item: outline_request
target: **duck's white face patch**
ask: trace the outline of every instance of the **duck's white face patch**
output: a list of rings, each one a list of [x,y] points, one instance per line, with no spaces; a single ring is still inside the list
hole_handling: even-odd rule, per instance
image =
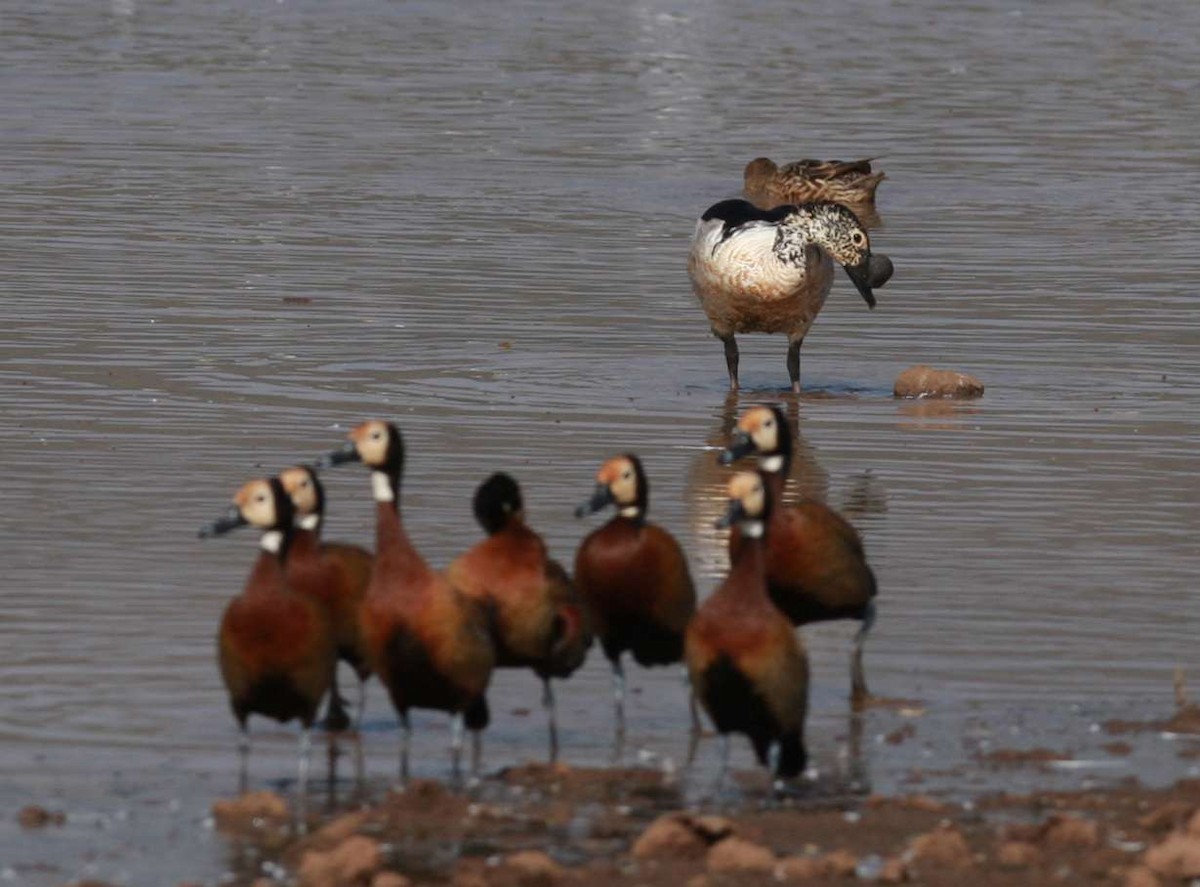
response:
[[[386,423],[378,420],[370,420],[357,427],[350,436],[363,463],[371,467],[378,467],[386,464],[390,443],[390,437]]]
[[[266,480],[254,480],[244,485],[235,496],[234,502],[242,516],[249,524],[261,529],[273,527],[277,521],[274,493]]]
[[[299,515],[309,515],[315,512],[318,506],[318,500],[316,488],[308,471],[300,467],[288,468],[279,474],[279,479]]]
[[[765,509],[765,490],[758,474],[753,472],[739,472],[730,481],[728,491],[730,499],[741,503],[744,512],[747,518],[754,519],[762,516]]]

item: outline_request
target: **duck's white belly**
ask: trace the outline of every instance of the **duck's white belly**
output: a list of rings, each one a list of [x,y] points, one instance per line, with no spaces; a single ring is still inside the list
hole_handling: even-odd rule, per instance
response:
[[[793,336],[804,336],[824,303],[832,284],[833,264],[827,254],[814,248],[807,251],[803,265],[793,265],[779,261],[772,249],[776,230],[770,226],[742,231],[721,243],[722,224],[718,219],[697,224],[688,266],[694,290],[715,332],[720,335],[744,332],[783,332]]]

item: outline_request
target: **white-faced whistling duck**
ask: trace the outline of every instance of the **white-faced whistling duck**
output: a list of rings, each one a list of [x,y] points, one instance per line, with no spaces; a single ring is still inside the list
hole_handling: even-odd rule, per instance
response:
[[[887,176],[881,171],[873,173],[870,159],[846,162],[805,159],[780,166],[768,158],[760,157],[749,162],[744,171],[744,192],[747,199],[766,209],[785,204],[798,204],[814,202],[836,202],[856,209],[873,205],[878,184]]]
[[[740,418],[731,443],[718,459],[728,465],[749,454],[757,454],[758,465],[767,480],[775,506],[770,517],[767,550],[767,571],[769,594],[777,606],[795,625],[834,619],[858,619],[862,625],[856,636],[851,660],[852,700],[862,704],[868,697],[862,662],[863,643],[875,619],[876,579],[865,558],[862,541],[856,529],[836,512],[818,501],[806,500],[792,507],[783,507],[782,497],[792,455],[792,434],[781,408],[760,406],[747,409]],[[730,539],[731,557],[744,541],[744,534],[735,530]]]
[[[261,530],[261,551],[240,594],[229,603],[222,617],[218,637],[219,666],[240,731],[241,775],[244,789],[249,743],[247,720],[252,712],[283,722],[296,718],[302,723],[298,772],[301,797],[306,789],[311,724],[315,721],[322,698],[331,687],[336,661],[335,645],[325,614],[315,601],[291,591],[286,582],[285,562],[293,536],[293,507],[278,479],[250,481],[239,490],[227,515],[199,531],[201,538],[220,535],[246,524]]]
[[[697,222],[687,265],[695,293],[708,318],[712,333],[724,343],[730,388],[737,391],[739,354],[735,334],[752,332],[785,333],[788,339],[787,366],[793,392],[800,391],[800,349],[804,338],[826,300],[833,281],[833,261],[841,264],[870,308],[876,305],[873,287],[882,286],[891,275],[891,262],[883,255],[872,256],[867,230],[849,209],[835,203],[792,204],[764,211],[743,200],[726,200],[709,207]]]
[[[595,493],[575,511],[579,518],[613,504],[617,515],[583,539],[575,557],[574,581],[592,620],[592,627],[612,667],[618,733],[623,733],[625,683],[621,657],[627,649],[641,666],[674,664],[682,660],[684,629],[695,610],[696,594],[685,555],[673,535],[646,520],[650,488],[640,460],[630,453],[606,460],[596,475]]]
[[[759,762],[768,766],[772,747],[779,747],[774,766],[776,776],[787,779],[801,774],[807,762],[803,734],[808,695],[808,667],[806,655],[794,629],[767,595],[765,537],[770,537],[770,515],[773,503],[769,486],[758,473],[742,472],[733,477],[729,485],[729,509],[717,526],[738,525],[743,540],[734,556],[729,575],[697,611],[686,632],[686,660],[695,694],[723,737],[722,775],[726,767],[730,733],[743,733],[749,737]]]
[[[373,495],[376,502],[376,556],[368,587],[360,612],[360,628],[372,669],[387,689],[402,726],[401,779],[407,780],[411,731],[408,714],[411,708],[440,710],[452,714],[452,755],[454,771],[458,775],[464,724],[473,734],[473,770],[479,766],[479,735],[490,719],[485,695],[495,660],[487,612],[453,588],[444,575],[433,570],[413,545],[403,525],[399,508],[400,488],[404,464],[404,444],[399,430],[392,424],[371,419],[350,432],[348,444],[323,458],[319,465],[338,465],[359,460],[371,469]]]
[[[491,609],[498,667],[531,668],[543,681],[543,702],[549,718],[550,758],[556,760],[558,746],[554,702],[551,679],[568,677],[583,664],[592,640],[579,597],[562,565],[548,556],[544,540],[526,524],[522,496],[517,482],[506,473],[495,473],[478,487],[473,504],[475,517],[488,536],[455,560],[446,571],[452,586]]]
[[[361,727],[365,696],[365,682],[370,672],[358,625],[359,608],[366,590],[373,562],[373,556],[361,547],[337,542],[321,542],[320,536],[325,510],[325,492],[314,468],[306,465],[286,469],[278,476],[294,507],[296,528],[286,563],[287,582],[296,592],[315,598],[326,610],[334,636],[339,659],[349,664],[359,678],[359,696],[356,723]],[[328,730],[344,730],[350,725],[343,699],[337,690],[336,674],[324,723]]]

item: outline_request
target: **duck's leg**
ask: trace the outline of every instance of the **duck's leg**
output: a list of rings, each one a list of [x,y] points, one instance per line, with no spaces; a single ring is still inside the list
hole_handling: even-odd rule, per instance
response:
[[[411,725],[407,711],[403,711],[399,715],[401,730],[400,761],[400,781],[402,786],[406,786],[409,779],[409,757],[411,741]]]
[[[464,735],[464,719],[463,712],[453,712],[451,724],[451,738],[452,772],[454,780],[458,781],[461,777],[461,757]]]
[[[624,700],[625,696],[625,678],[619,652],[611,662],[612,670],[614,704],[615,710],[616,732],[619,737],[623,737],[625,732]]]
[[[297,829],[300,834],[305,833],[307,828],[308,782],[311,747],[311,731],[307,722],[302,728],[300,732],[298,748],[298,777],[297,800]]]
[[[702,727],[699,715],[698,704],[688,671],[686,666],[683,666],[681,677],[688,694],[692,734],[698,737],[702,732]]]
[[[360,676],[357,709],[354,725],[355,732],[361,734],[365,711],[366,689],[366,679]]]
[[[239,759],[239,792],[243,794],[248,790],[248,765],[251,743],[246,725],[244,721],[240,726],[237,746]]]
[[[852,680],[851,703],[859,707],[868,700],[869,694],[865,680],[863,664],[863,647],[867,636],[875,620],[876,610],[874,600],[870,600],[864,609],[861,626],[855,637],[851,660],[851,676]]]
[[[723,334],[713,328],[712,333],[723,342],[731,391],[737,391],[739,387],[738,376],[739,350],[733,333]]]
[[[346,700],[337,689],[336,673],[330,689],[330,697],[325,717],[322,723],[323,728],[330,732],[340,732],[345,730],[350,726],[351,722],[346,710]]]
[[[791,389],[793,393],[800,393],[800,350],[804,336],[794,337],[789,336],[789,344],[787,356],[787,367],[791,383]]]
[[[542,701],[547,713],[549,734],[549,760],[551,764],[556,763],[559,749],[556,720],[555,699],[550,678],[543,677],[544,692]]]

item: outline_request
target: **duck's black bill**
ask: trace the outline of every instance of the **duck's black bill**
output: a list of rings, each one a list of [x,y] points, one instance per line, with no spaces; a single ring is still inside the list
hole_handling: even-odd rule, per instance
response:
[[[883,254],[872,254],[868,261],[868,280],[872,288],[879,288],[884,286],[892,276],[894,271],[894,266],[890,258]]]
[[[321,470],[362,460],[353,442],[347,442],[343,447],[323,455],[314,463],[314,467]]]
[[[746,518],[746,513],[743,505],[740,500],[730,500],[726,513],[720,517],[714,522],[714,526],[719,529],[729,528],[730,527]]]
[[[743,431],[739,430],[734,433],[733,439],[729,446],[719,454],[718,459],[719,464],[728,466],[733,464],[739,460],[754,453],[756,448],[749,434]]]
[[[870,308],[874,308],[877,303],[872,291],[872,283],[870,273],[871,256],[867,255],[859,264],[843,266],[847,274],[855,285],[857,289]]]
[[[248,523],[243,517],[235,505],[228,512],[225,516],[212,523],[201,528],[198,535],[202,539],[222,535],[239,527],[244,526]]]
[[[603,484],[598,484],[592,496],[575,510],[575,517],[581,518],[601,510],[613,502],[613,496],[608,486]]]

